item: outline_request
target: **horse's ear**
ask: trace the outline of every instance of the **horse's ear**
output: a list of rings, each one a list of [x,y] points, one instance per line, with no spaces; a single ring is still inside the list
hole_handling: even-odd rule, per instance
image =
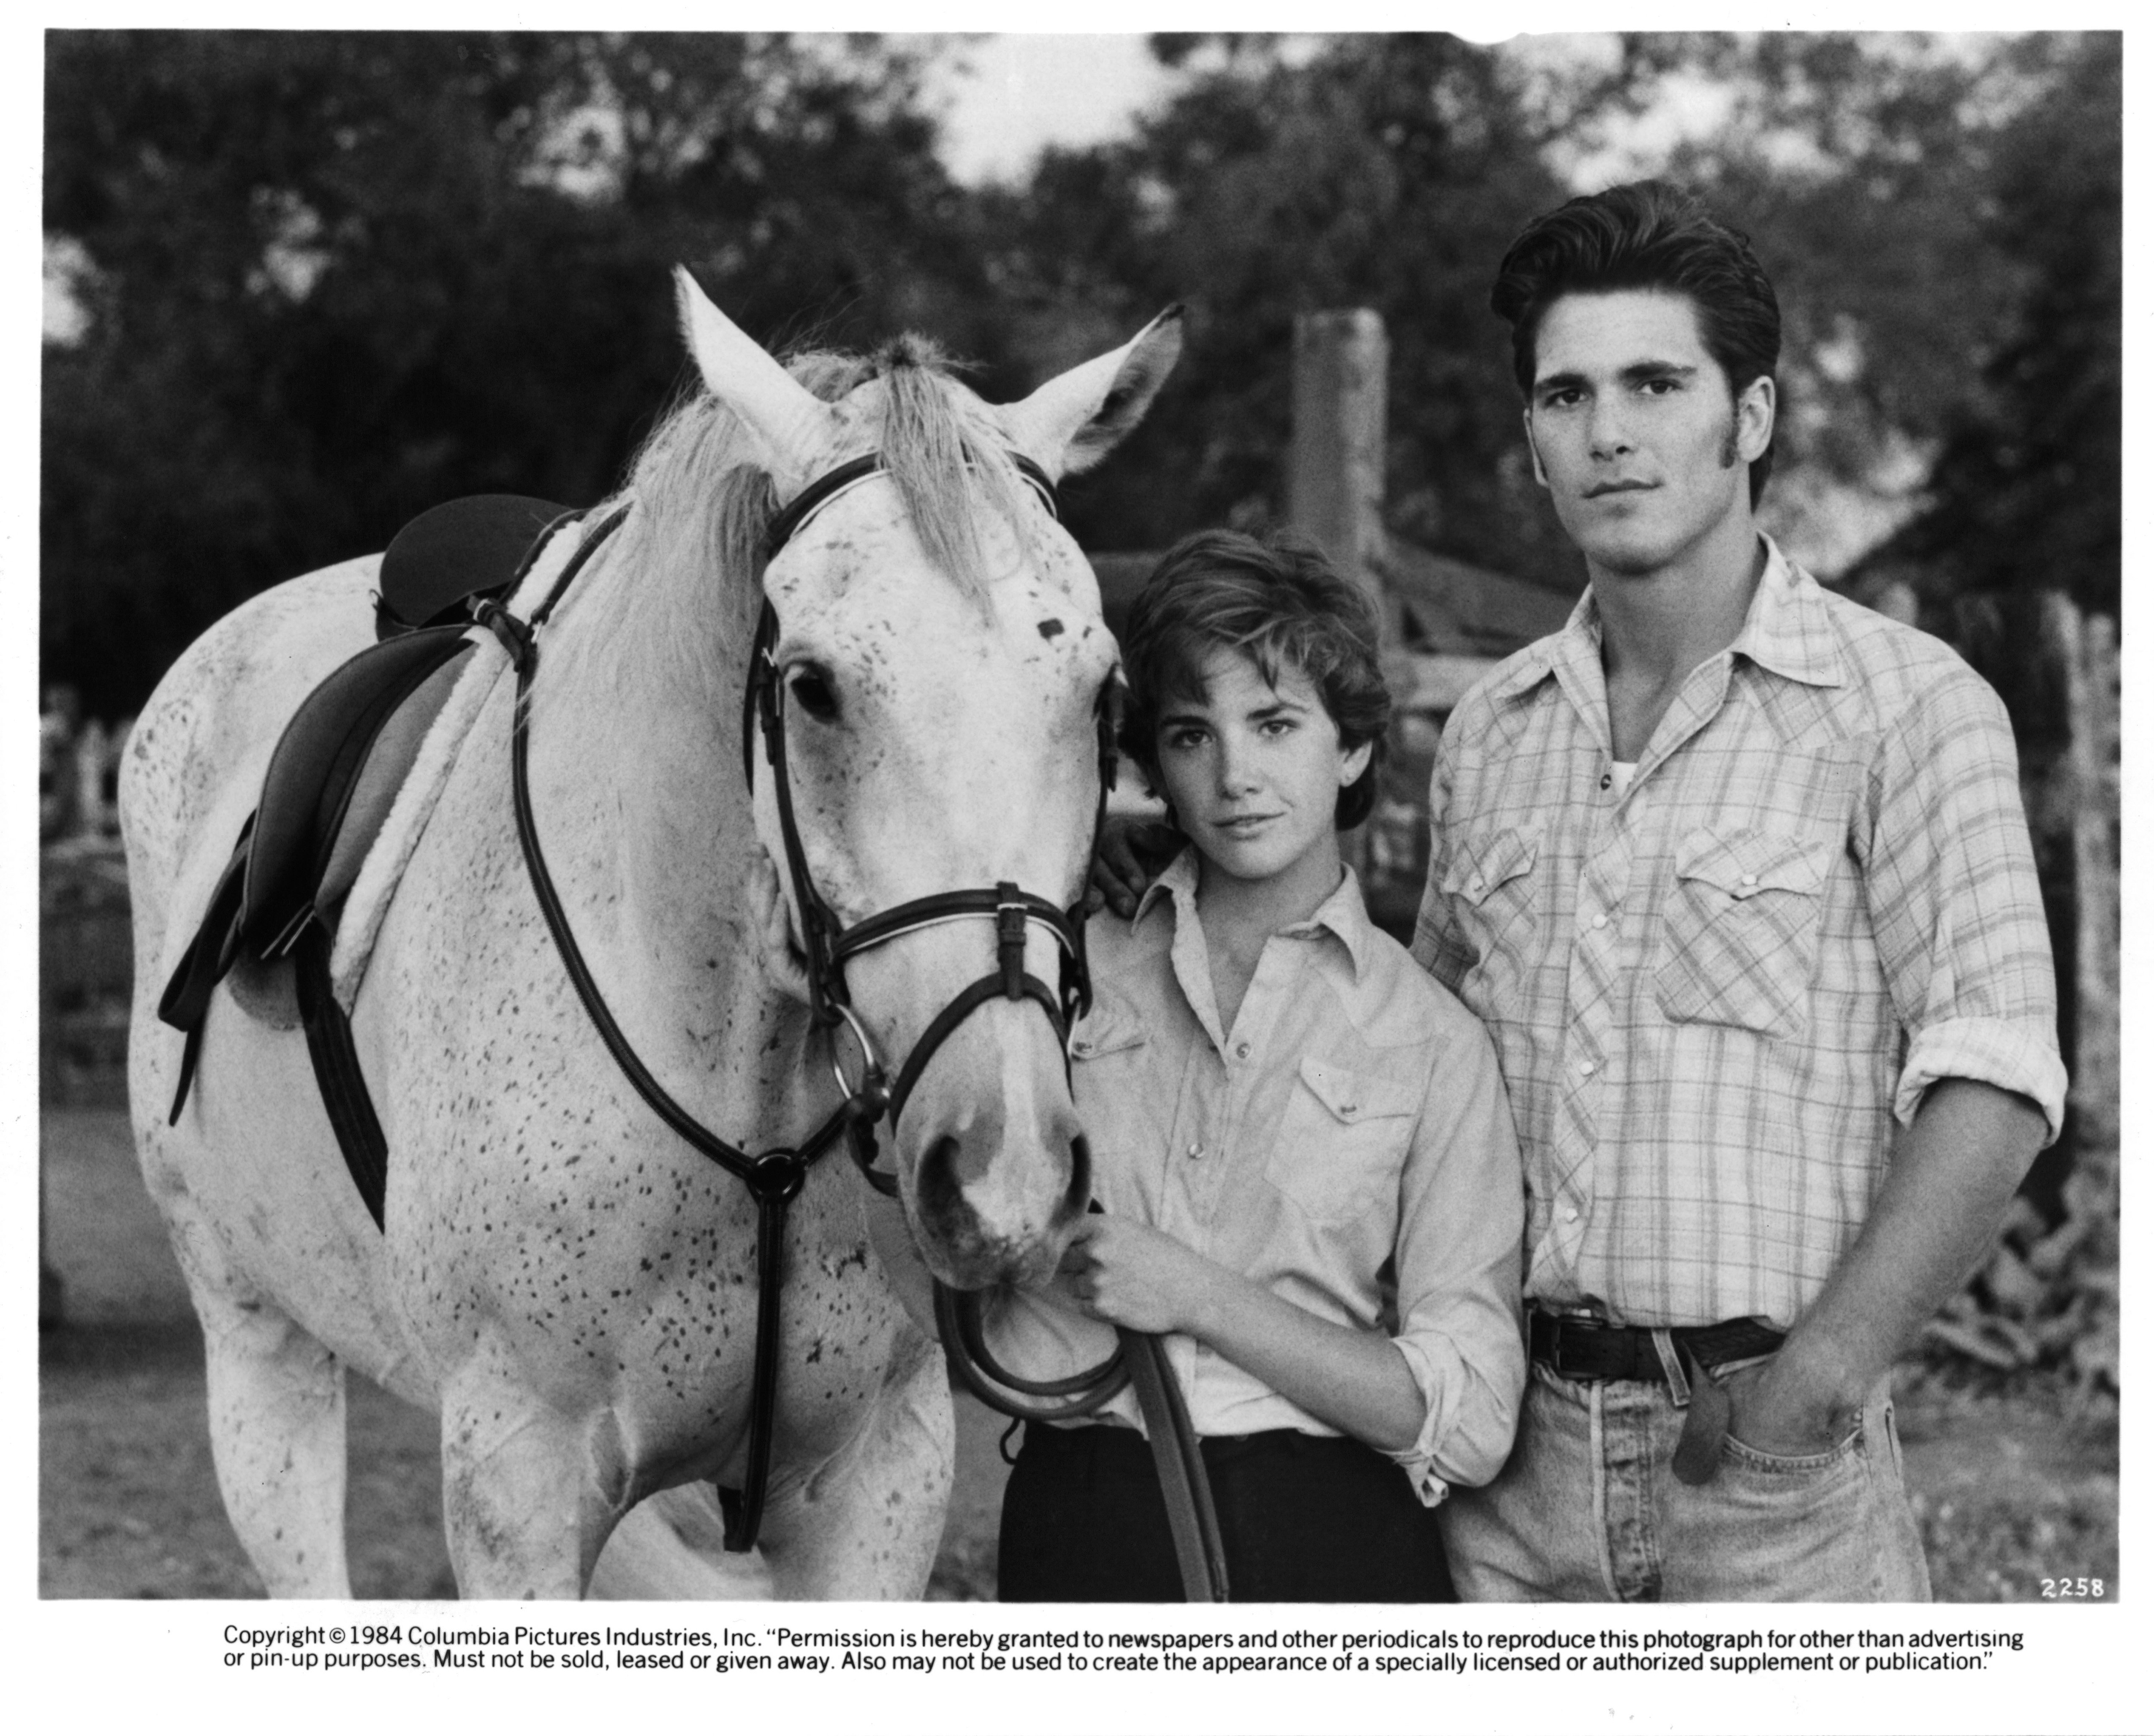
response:
[[[1125,346],[1064,373],[1002,412],[1013,443],[1055,477],[1083,472],[1098,462],[1140,421],[1181,353],[1182,308],[1177,304],[1159,315]]]
[[[707,389],[738,416],[757,446],[763,465],[771,474],[781,495],[790,495],[805,484],[826,457],[838,426],[834,408],[810,393],[711,302],[685,268],[676,265],[676,298],[684,334]]]

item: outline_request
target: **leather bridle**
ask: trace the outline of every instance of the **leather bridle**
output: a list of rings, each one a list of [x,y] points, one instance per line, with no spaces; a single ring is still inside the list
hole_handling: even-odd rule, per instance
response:
[[[1067,909],[1006,881],[988,887],[939,893],[910,900],[845,927],[814,885],[798,829],[787,758],[784,673],[775,658],[780,626],[774,606],[766,599],[758,620],[743,700],[743,741],[744,771],[752,793],[755,777],[754,743],[759,734],[773,777],[782,845],[805,968],[812,1026],[829,1032],[843,1019],[862,1050],[862,1081],[850,1086],[833,1057],[841,1090],[885,1092],[891,1132],[929,1060],[967,1017],[992,999],[1032,1000],[1044,1010],[1066,1057],[1069,1027],[1091,1003],[1082,901]],[[990,918],[996,923],[997,968],[966,986],[929,1024],[891,1085],[865,1028],[852,1014],[845,967],[848,960],[896,938],[938,923]],[[888,469],[881,455],[870,452],[838,466],[809,485],[772,523],[763,544],[766,564],[833,497]],[[1062,954],[1059,986],[1054,990],[1023,968],[1029,930],[1034,923],[1049,930]],[[1104,692],[1098,708],[1097,733],[1100,785],[1094,838],[1115,775],[1114,726]],[[1009,458],[1052,514],[1059,515],[1054,483],[1032,460],[1013,452]],[[855,1140],[855,1156],[870,1182],[886,1194],[896,1192],[896,1177],[872,1168],[872,1139],[865,1131]]]

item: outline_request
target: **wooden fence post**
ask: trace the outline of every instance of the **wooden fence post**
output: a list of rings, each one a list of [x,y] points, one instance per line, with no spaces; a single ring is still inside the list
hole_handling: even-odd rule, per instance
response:
[[[2073,1098],[2080,1120],[2081,1157],[2103,1150],[2112,1164],[2117,1141],[2121,1065],[2119,1009],[2121,961],[2119,814],[2120,682],[2115,623],[2105,615],[2084,616],[2063,598],[2053,600],[2064,646],[2070,721],[2074,878],[2077,916],[2077,956],[2072,962],[2077,1009]]]
[[[1382,544],[1387,411],[1388,339],[1381,315],[1367,309],[1302,314],[1295,319],[1293,360],[1293,427],[1286,489],[1288,523],[1321,546],[1340,569],[1365,587],[1381,610],[1387,646],[1399,642],[1399,607],[1382,583],[1376,561]]]

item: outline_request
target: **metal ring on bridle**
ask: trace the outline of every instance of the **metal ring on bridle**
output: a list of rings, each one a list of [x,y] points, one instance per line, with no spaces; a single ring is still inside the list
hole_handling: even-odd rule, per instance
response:
[[[850,1029],[861,1051],[863,1075],[857,1089],[846,1080],[834,1030],[830,1049],[830,1068],[839,1090],[850,1101],[874,1090],[880,1090],[886,1099],[886,1074],[872,1039],[854,1010],[845,1002],[833,1002],[832,1008]]]

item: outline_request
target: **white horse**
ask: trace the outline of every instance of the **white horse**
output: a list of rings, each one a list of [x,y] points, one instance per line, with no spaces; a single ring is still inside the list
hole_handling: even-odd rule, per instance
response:
[[[464,1596],[577,1596],[622,1518],[654,1491],[677,1490],[672,1524],[635,1514],[610,1590],[721,1592],[738,1578],[699,1570],[698,1480],[739,1480],[756,1316],[755,1210],[743,1186],[692,1150],[633,1094],[570,988],[520,856],[511,805],[508,654],[488,641],[473,652],[414,777],[431,809],[401,798],[345,917],[349,928],[401,865],[350,1006],[355,1044],[390,1148],[385,1229],[377,1231],[340,1159],[278,968],[242,963],[212,1002],[191,1099],[167,1126],[182,1044],[155,1009],[257,792],[278,732],[319,679],[371,639],[371,556],[299,578],[244,605],[184,654],[140,715],[120,778],[138,959],[130,1076],[140,1162],[184,1267],[205,1333],[212,1445],[227,1512],[273,1596],[345,1596],[344,1366],[441,1412],[447,1538]],[[1098,798],[1094,711],[1115,660],[1089,566],[1018,472],[1017,457],[1056,477],[1095,462],[1141,416],[1180,348],[1173,315],[1008,407],[985,406],[907,339],[868,361],[809,358],[788,374],[680,277],[684,324],[707,388],[663,423],[613,503],[630,508],[544,628],[529,728],[530,791],[544,854],[590,970],[646,1066],[707,1127],[751,1151],[799,1141],[837,1101],[821,1035],[812,1034],[768,765],[743,789],[742,698],[753,624],[773,605],[793,798],[812,884],[845,923],[929,893],[1009,882],[1066,904],[1080,896]],[[772,1486],[760,1540],[768,1588],[786,1596],[918,1596],[938,1545],[953,1431],[940,1358],[903,1315],[870,1248],[869,1192],[842,1156],[815,1166],[789,1219]],[[967,1017],[927,1064],[892,1139],[905,1221],[929,1268],[961,1288],[1039,1274],[1054,1262],[1086,1186],[1061,1051],[1038,1006],[998,998]],[[993,921],[927,926],[849,962],[855,1008],[885,1055],[902,1057],[954,994],[994,966]],[[758,538],[776,509],[843,460],[880,450],[890,469],[831,498],[757,579]],[[1055,981],[1054,937],[1034,927],[1025,968]],[[562,559],[546,559],[511,605],[521,616]],[[339,970],[356,976],[353,937],[339,936]]]

